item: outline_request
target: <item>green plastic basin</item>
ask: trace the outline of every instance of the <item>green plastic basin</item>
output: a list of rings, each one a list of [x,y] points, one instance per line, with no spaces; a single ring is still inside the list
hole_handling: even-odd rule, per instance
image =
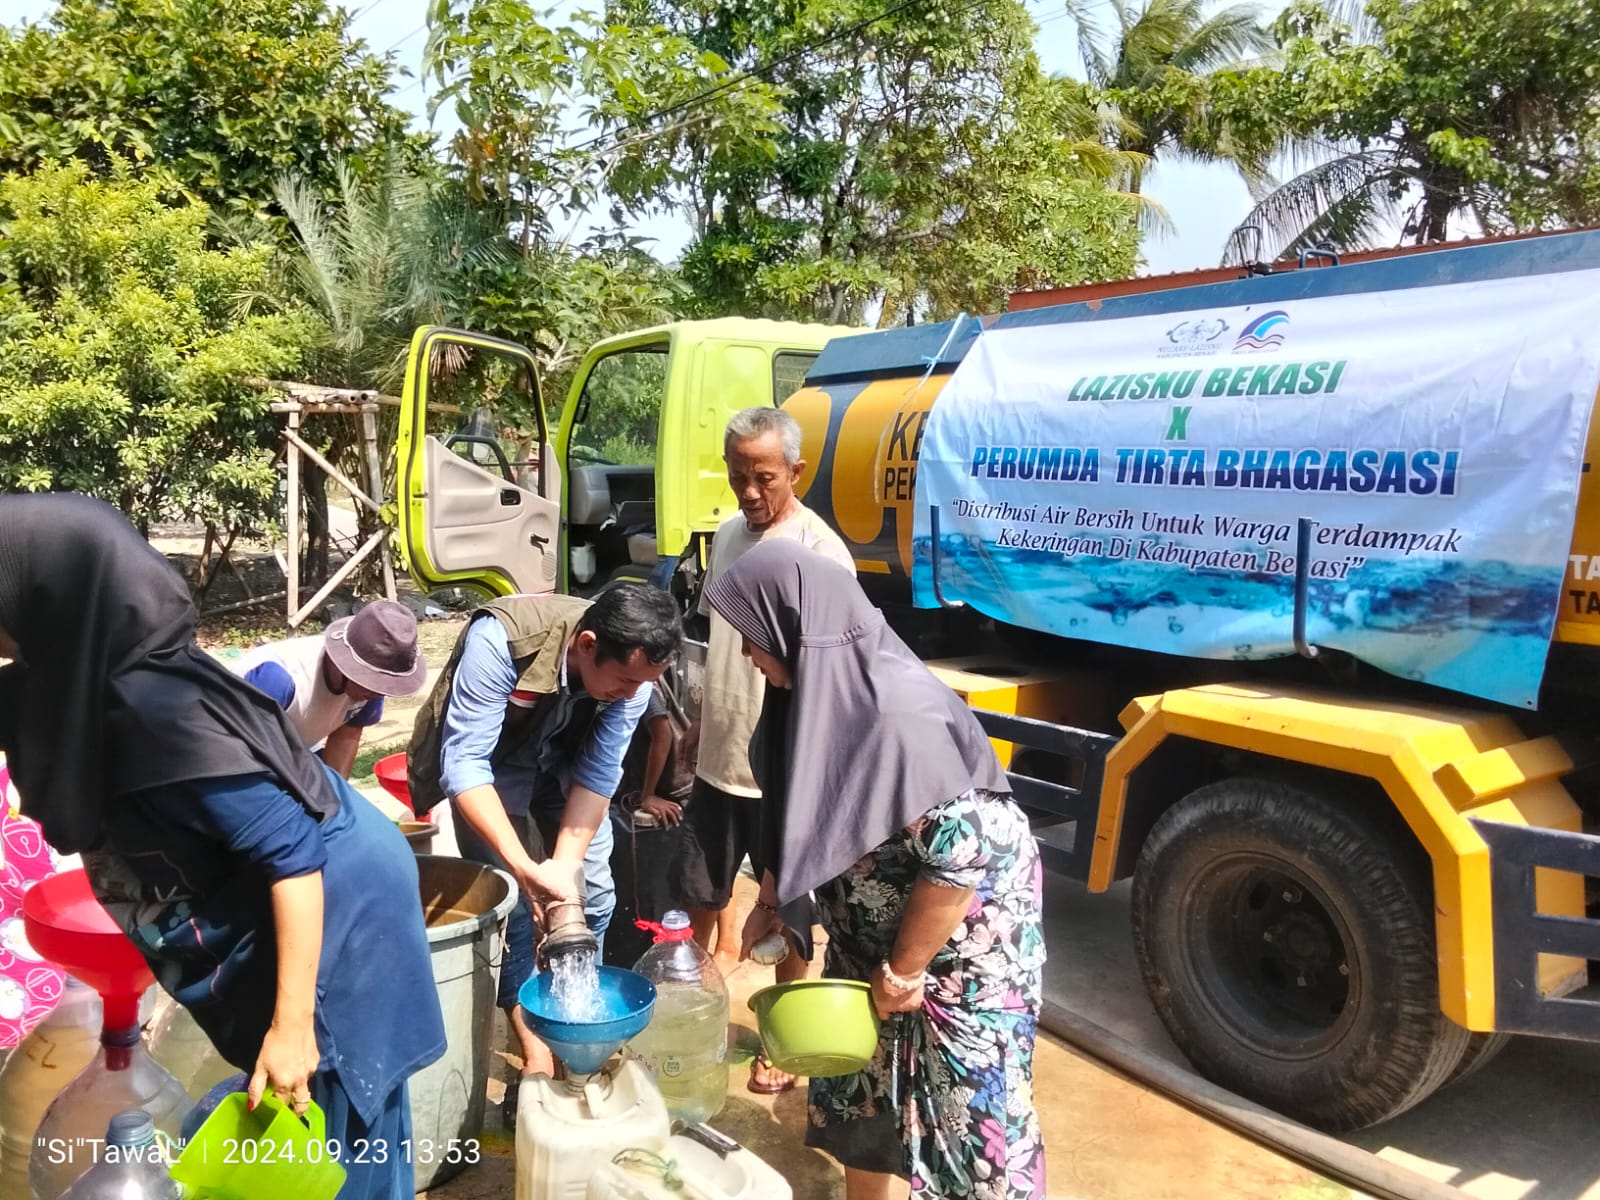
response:
[[[874,1057],[878,1041],[879,1024],[867,983],[846,980],[808,979],[768,987],[752,995],[747,1004],[755,1015],[767,1058],[777,1069],[795,1075],[818,1078],[851,1074],[863,1069]]]

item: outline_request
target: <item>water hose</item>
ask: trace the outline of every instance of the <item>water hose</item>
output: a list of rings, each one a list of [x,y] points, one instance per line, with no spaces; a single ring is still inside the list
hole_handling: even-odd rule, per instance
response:
[[[1297,1163],[1378,1200],[1472,1200],[1466,1192],[1382,1160],[1374,1154],[1270,1112],[1129,1041],[1078,1014],[1048,1000],[1041,1007],[1040,1027],[1079,1053]]]

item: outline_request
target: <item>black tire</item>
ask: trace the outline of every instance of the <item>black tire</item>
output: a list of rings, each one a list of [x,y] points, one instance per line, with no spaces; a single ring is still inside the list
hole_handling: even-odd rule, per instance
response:
[[[1493,1060],[1509,1044],[1512,1034],[1495,1032],[1491,1033],[1471,1033],[1467,1047],[1461,1059],[1443,1086],[1449,1086],[1472,1076]]]
[[[1272,780],[1234,779],[1197,789],[1162,816],[1141,850],[1133,885],[1133,938],[1146,988],[1170,1035],[1199,1071],[1212,1080],[1283,1114],[1328,1131],[1353,1130],[1386,1120],[1421,1100],[1448,1080],[1467,1048],[1470,1034],[1439,1011],[1432,894],[1424,858],[1391,811],[1358,792],[1341,805],[1309,790]]]

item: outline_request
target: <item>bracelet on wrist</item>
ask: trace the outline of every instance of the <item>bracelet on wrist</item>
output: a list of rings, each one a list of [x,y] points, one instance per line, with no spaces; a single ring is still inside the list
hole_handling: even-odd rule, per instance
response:
[[[764,911],[773,915],[777,915],[777,908],[773,905],[766,902],[758,898],[755,902],[755,907],[759,910]]]
[[[879,966],[885,983],[891,990],[902,993],[907,993],[913,991],[922,986],[922,979],[920,974],[913,978],[897,975],[886,958]]]

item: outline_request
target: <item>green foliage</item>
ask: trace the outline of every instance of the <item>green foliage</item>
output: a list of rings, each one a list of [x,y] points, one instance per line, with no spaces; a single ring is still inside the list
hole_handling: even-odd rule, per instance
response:
[[[0,170],[28,171],[47,160],[79,159],[105,177],[119,159],[160,167],[180,189],[223,213],[257,213],[268,203],[279,177],[291,172],[330,192],[336,184],[331,164],[342,157],[360,165],[405,137],[407,116],[383,99],[393,80],[393,64],[349,36],[350,15],[322,0],[60,0],[48,24],[0,30]]]
[[[555,423],[575,367],[590,345],[602,338],[673,320],[681,313],[682,289],[674,273],[644,252],[635,242],[616,238],[594,238],[577,247],[538,246],[478,275],[467,321],[470,327],[520,342],[532,349],[538,362],[548,419]]]
[[[0,358],[0,489],[73,489],[111,500],[143,528],[159,518],[184,517],[235,529],[259,523],[271,513],[275,478],[270,458],[277,431],[267,412],[267,395],[246,381],[295,371],[311,334],[311,318],[294,310],[240,315],[237,297],[262,285],[270,252],[263,249],[218,252],[205,248],[206,208],[164,206],[158,182],[134,180],[114,165],[107,180],[92,180],[81,163],[0,178]]]
[[[1211,102],[1212,75],[1272,49],[1273,39],[1255,5],[1235,4],[1207,15],[1204,0],[1148,0],[1136,11],[1121,0],[1109,0],[1116,27],[1109,40],[1101,33],[1091,5],[1079,0],[1068,0],[1067,7],[1079,25],[1081,50],[1096,97],[1113,108],[1122,119],[1113,132],[1114,145],[1150,158],[1171,154],[1181,158],[1231,163],[1252,187],[1268,181],[1266,156],[1256,140],[1239,138],[1239,131]],[[1135,171],[1134,188],[1139,188],[1142,172]]]
[[[1398,226],[1402,237],[1420,242],[1444,239],[1451,221],[1465,218],[1487,233],[1600,223],[1600,6],[1589,0],[1502,0],[1489,5],[1465,0],[1369,0],[1356,26],[1310,0],[1299,0],[1282,15],[1276,28],[1284,45],[1282,70],[1238,72],[1217,100],[1242,122],[1254,121],[1256,139],[1311,138],[1332,147],[1330,154],[1262,201],[1246,222],[1265,231],[1265,258],[1323,241],[1350,248],[1366,247]],[[1237,238],[1229,253],[1235,259],[1252,256],[1246,239]]]
[[[667,354],[652,348],[608,354],[597,363],[586,381],[577,412],[579,419],[574,429],[571,452],[575,460],[627,465],[653,464],[656,459],[659,417],[666,398]]]
[[[293,233],[293,248],[281,263],[275,286],[302,299],[321,314],[324,328],[309,370],[315,381],[346,386],[371,386],[398,395],[409,342],[417,325],[473,323],[480,287],[511,261],[512,249],[491,213],[469,202],[457,184],[414,173],[396,153],[371,166],[361,179],[344,163],[334,164],[338,200],[329,203],[308,180],[284,179],[274,193]]]
[[[557,226],[601,203],[609,204],[616,224],[659,203],[668,188],[683,177],[692,156],[705,148],[760,148],[773,130],[774,100],[764,85],[728,87],[707,98],[730,70],[724,59],[653,23],[625,23],[587,12],[573,13],[570,24],[552,25],[526,0],[434,0],[425,63],[441,85],[430,101],[430,112],[450,105],[462,127],[450,147],[473,196],[498,204],[507,223],[515,227],[524,250],[551,243],[563,249],[571,237]],[[655,114],[693,102],[679,118],[655,119]]]
[[[1018,0],[887,8],[876,0],[709,0],[691,8],[660,0],[632,0],[621,7],[632,19],[662,21],[720,58],[775,84],[783,96],[782,130],[772,146],[702,146],[688,196],[698,235],[682,266],[699,311],[859,322],[874,306],[888,322],[915,305],[926,315],[997,306],[1018,282],[1067,283],[1130,272],[1136,261],[1138,203],[1114,185],[1130,175],[1131,158],[1106,151],[1095,115],[1078,85],[1044,78],[1031,48],[1035,25]]]
[[[739,151],[762,154],[774,129],[775,93],[764,85],[740,84],[715,92],[730,70],[720,57],[653,23],[630,24],[582,11],[555,25],[524,0],[435,0],[425,67],[440,83],[431,105],[452,109],[462,128],[450,145],[453,168],[470,201],[510,235],[516,253],[469,264],[461,323],[529,345],[538,358],[548,416],[553,423],[576,363],[590,344],[605,336],[672,319],[681,311],[683,289],[677,277],[621,230],[631,218],[668,204],[673,188],[692,171],[697,154]],[[655,116],[681,105],[681,115]]]

